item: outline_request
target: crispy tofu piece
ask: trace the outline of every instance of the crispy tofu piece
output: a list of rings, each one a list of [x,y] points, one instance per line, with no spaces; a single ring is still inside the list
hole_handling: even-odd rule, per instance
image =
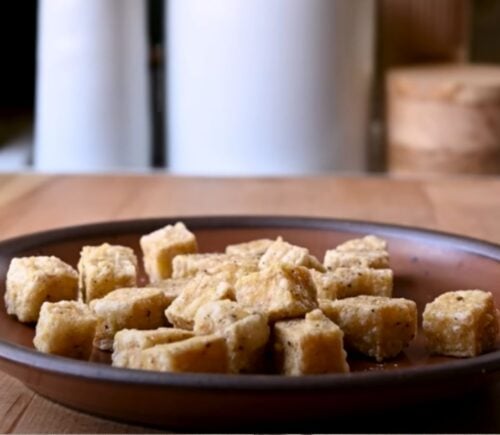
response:
[[[236,299],[243,307],[266,314],[271,321],[301,316],[317,307],[316,298],[316,289],[309,270],[302,266],[294,267],[287,265],[278,265],[240,278],[235,287]]]
[[[171,303],[179,296],[184,288],[189,282],[192,279],[189,277],[187,278],[171,278],[160,281],[156,284],[156,287],[162,289],[164,293]]]
[[[261,257],[274,242],[274,240],[268,239],[258,239],[252,241],[229,245],[226,248],[225,252],[230,255],[249,256]]]
[[[140,368],[140,351],[150,348],[156,345],[172,343],[190,338],[195,335],[189,331],[173,328],[161,327],[157,329],[150,330],[124,329],[116,333],[113,344],[112,365],[117,367],[134,368]]]
[[[141,237],[140,244],[143,254],[144,267],[149,277],[151,284],[172,277],[172,261],[174,257],[181,254],[197,253],[197,242],[194,234],[189,231],[181,221],[173,225],[168,225],[149,234]]]
[[[84,246],[81,251],[80,258],[78,265],[79,277],[79,286],[83,300],[87,303],[94,299],[101,298],[115,289],[136,286],[137,280],[137,259],[132,249],[128,247],[105,243],[98,246]]]
[[[194,324],[194,333],[203,335],[216,333],[225,337],[228,348],[228,367],[230,373],[248,373],[255,372],[262,366],[264,350],[269,338],[269,327],[267,323],[267,317],[261,313],[253,313],[240,307],[235,301],[223,300],[208,303],[202,306],[196,313]]]
[[[391,269],[374,269],[359,267],[352,267],[350,268],[339,268],[327,275],[329,280],[336,282],[336,295],[338,299],[363,295],[384,296],[391,297],[393,289],[393,273]]]
[[[158,345],[142,351],[140,357],[140,368],[147,370],[171,372],[191,372],[214,373],[223,373],[227,372],[228,366],[227,348],[226,341],[223,337],[216,335],[208,335],[204,336],[198,336],[173,343]]]
[[[384,269],[389,268],[389,256],[388,252],[384,250],[362,251],[340,251],[333,249],[326,251],[323,264],[327,270],[333,271],[338,268],[347,267],[359,267],[379,269]]]
[[[150,288],[128,288],[118,289],[108,294],[104,298],[91,300],[90,307],[99,319],[94,345],[102,350],[110,350],[113,345],[113,340],[115,335],[119,330],[132,328],[144,330],[147,329],[153,329],[165,325],[166,321],[164,315],[164,311],[170,302],[161,289],[149,287]]]
[[[232,255],[220,253],[208,253],[203,254],[188,254],[176,256],[173,260],[173,270],[172,277],[179,278],[192,277],[200,273],[213,275],[222,272],[228,272],[236,279],[241,276],[258,270],[258,258],[254,256],[246,256]]]
[[[305,319],[301,319],[276,322],[274,326],[274,354],[277,367],[280,372],[287,375],[296,375],[319,374],[342,372],[349,372],[349,367],[346,358],[346,353],[343,346],[343,333],[339,327],[325,316],[320,310],[314,310],[306,315]]]
[[[324,273],[314,270],[310,270],[311,276],[313,280],[316,290],[317,299],[324,299],[333,300],[337,298],[337,283],[338,281],[333,273],[329,272]]]
[[[74,358],[86,360],[90,357],[92,351],[93,345],[92,345],[97,325],[97,318],[92,312],[86,304],[76,301],[60,301],[54,303],[44,302],[41,308],[39,320],[36,327],[36,333],[33,342],[36,349],[42,352],[47,353]]]
[[[498,321],[498,312],[495,307],[492,294],[481,290],[460,290],[445,293],[439,296],[432,302],[426,305],[423,315],[423,329],[429,350],[433,353],[458,357],[472,357],[488,351],[494,349],[499,330]]]
[[[332,301],[320,300],[320,309],[343,330],[346,348],[354,350],[374,358],[379,362],[398,355],[415,337],[417,332],[417,311],[415,302],[401,298],[390,298],[378,296],[368,296],[365,295]]]
[[[221,273],[216,275],[199,274],[192,278],[183,289],[180,294],[165,311],[165,314],[168,319],[175,327],[192,330],[194,325],[194,320],[196,313],[201,306],[209,302],[226,299],[234,299],[234,288],[229,284],[227,274]]]
[[[325,271],[323,266],[314,256],[310,254],[307,248],[296,246],[284,241],[280,238],[279,238],[273,242],[259,260],[259,268],[263,269],[280,264],[287,264],[291,266],[301,266],[323,272]]]
[[[6,291],[4,296],[7,313],[16,315],[20,322],[34,322],[38,320],[40,309],[44,301],[53,302],[64,300],[73,300],[77,298],[78,292],[78,274],[71,266],[54,256],[36,256],[32,257],[12,258],[7,272],[6,283]]]
[[[387,242],[383,239],[373,235],[368,235],[362,238],[352,239],[347,241],[337,246],[336,249],[338,251],[368,251],[387,250]]]

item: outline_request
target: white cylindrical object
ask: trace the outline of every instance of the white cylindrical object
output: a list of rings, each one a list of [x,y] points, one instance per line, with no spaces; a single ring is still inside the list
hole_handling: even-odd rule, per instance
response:
[[[147,168],[150,162],[150,140],[145,0],[41,0],[39,12],[39,32],[35,144],[35,169],[51,171],[88,171]]]
[[[372,74],[374,0],[170,0],[167,12],[168,52],[167,94],[168,152],[171,171],[178,173],[236,175],[303,174],[337,170],[362,171],[366,166],[369,108]]]

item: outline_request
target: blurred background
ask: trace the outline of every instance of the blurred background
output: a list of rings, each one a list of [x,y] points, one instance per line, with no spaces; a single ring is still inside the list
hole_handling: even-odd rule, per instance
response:
[[[304,174],[386,172],[396,174],[500,174],[500,0],[25,0],[0,2],[0,42],[3,61],[0,73],[0,171],[96,172],[101,171],[166,171],[179,174],[212,175],[299,175]]]

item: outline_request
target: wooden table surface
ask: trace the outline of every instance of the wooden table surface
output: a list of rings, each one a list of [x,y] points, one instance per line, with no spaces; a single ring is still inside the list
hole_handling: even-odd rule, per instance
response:
[[[0,175],[0,239],[56,227],[108,220],[182,215],[257,214],[300,215],[357,219],[402,224],[442,230],[500,243],[500,177],[478,178],[393,179],[381,177],[321,177],[294,179],[273,178],[239,179],[184,178],[159,175],[119,175],[91,176],[15,175]],[[153,432],[148,429],[100,419],[67,409],[39,397],[13,378],[0,373],[0,432],[51,432],[55,433],[78,432],[82,433]],[[496,387],[472,402],[456,402],[456,416],[461,426],[452,425],[453,415],[429,423],[428,431],[461,432],[471,430],[500,432],[500,416],[495,407],[500,403],[500,388]],[[459,414],[467,414],[472,420],[483,419],[468,429],[466,421],[461,422]],[[383,432],[400,429],[381,425],[376,431]],[[433,419],[440,414],[428,409],[427,417]],[[350,429],[342,426],[342,432]]]

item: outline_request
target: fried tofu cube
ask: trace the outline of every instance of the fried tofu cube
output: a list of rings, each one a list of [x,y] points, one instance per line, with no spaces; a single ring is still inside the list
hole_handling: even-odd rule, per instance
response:
[[[140,368],[140,351],[150,348],[156,345],[172,343],[193,337],[194,334],[188,331],[174,328],[159,327],[161,328],[150,330],[124,329],[116,333],[113,344],[112,365],[117,367],[134,368]]]
[[[415,302],[401,298],[392,298],[362,295],[354,297],[332,301],[320,300],[320,307],[325,314],[343,330],[346,348],[356,351],[374,358],[379,362],[398,355],[415,337],[417,332],[417,311]]]
[[[98,246],[84,246],[81,251],[80,258],[78,265],[79,277],[79,286],[83,300],[87,303],[94,299],[101,298],[115,289],[136,286],[137,282],[137,259],[132,249],[128,247],[105,243]]]
[[[158,345],[142,351],[140,368],[148,370],[167,372],[191,372],[214,373],[223,373],[227,372],[228,366],[227,347],[225,339],[218,335],[208,335],[204,336],[198,336],[173,343]]]
[[[287,375],[296,375],[319,374],[342,372],[349,372],[349,367],[346,358],[346,353],[343,346],[343,333],[339,327],[325,316],[320,310],[314,310],[306,315],[305,319],[300,319],[276,322],[274,326],[274,351],[277,367],[280,372]]]
[[[498,333],[498,311],[496,310],[492,294],[481,290],[459,290],[445,293],[439,296],[432,302],[426,305],[423,315],[423,331],[427,340],[428,347],[431,353],[459,357],[472,357],[488,351],[494,349]]]
[[[334,274],[330,272],[323,273],[315,270],[310,270],[311,276],[315,285],[316,289],[317,300],[324,299],[333,300],[337,298],[337,280]]]
[[[199,274],[192,278],[183,289],[180,294],[165,311],[165,314],[168,319],[175,327],[192,330],[194,325],[194,320],[196,313],[201,306],[209,302],[226,299],[234,299],[234,288],[228,283],[227,274],[222,273],[217,275]]]
[[[327,270],[333,271],[342,267],[359,267],[379,269],[384,269],[389,268],[389,256],[388,252],[384,250],[362,251],[340,251],[334,249],[326,251],[323,264]]]
[[[270,333],[266,315],[259,313],[253,313],[240,307],[235,301],[223,300],[208,303],[202,306],[196,313],[194,324],[194,333],[203,335],[216,333],[225,337],[228,348],[228,367],[230,373],[248,373],[255,372],[262,366],[264,350],[269,338]]]
[[[316,289],[309,270],[304,267],[293,267],[289,265],[279,265],[250,274],[239,279],[235,287],[236,300],[244,307],[254,311],[262,312],[268,316],[269,320],[274,321],[286,318],[301,316],[317,307],[316,296]]]
[[[383,239],[373,235],[368,235],[364,237],[356,239],[349,240],[337,246],[336,249],[338,251],[368,251],[387,250],[387,242]]]
[[[114,290],[103,298],[91,300],[90,307],[99,319],[94,345],[102,350],[110,350],[113,345],[113,340],[115,335],[119,330],[132,328],[144,330],[147,329],[153,329],[165,325],[166,321],[164,315],[164,311],[169,303],[168,299],[160,288],[126,288]]]
[[[189,231],[181,221],[173,225],[168,225],[149,234],[142,236],[140,240],[140,245],[143,252],[143,258],[145,270],[152,284],[172,276],[172,260],[177,255],[197,252],[197,242],[194,234]]]
[[[246,256],[250,256],[261,257],[274,242],[274,240],[268,239],[259,239],[237,244],[228,245],[225,250],[226,254],[235,255]]]
[[[280,264],[287,264],[291,266],[301,266],[323,272],[325,271],[323,266],[314,256],[310,254],[308,249],[303,247],[293,245],[279,238],[271,244],[267,250],[259,260],[259,268],[263,269]]]
[[[31,257],[12,258],[7,272],[6,283],[6,291],[4,297],[7,313],[16,315],[20,322],[37,322],[42,304],[46,301],[55,302],[62,300],[76,300],[78,293],[78,273],[70,266],[55,256],[35,256]]]
[[[391,269],[374,269],[359,267],[353,267],[349,268],[338,268],[329,275],[330,279],[336,282],[336,295],[338,299],[363,295],[384,296],[388,297],[392,296],[393,286],[393,273]]]
[[[86,304],[76,301],[60,301],[54,303],[44,302],[41,308],[39,320],[36,327],[36,333],[33,341],[35,348],[41,352],[85,360],[89,359],[93,346],[93,341],[96,330],[97,322],[97,318],[92,312]]]
[[[164,293],[171,303],[179,296],[184,288],[192,278],[169,278],[156,283],[156,287],[163,289]]]

